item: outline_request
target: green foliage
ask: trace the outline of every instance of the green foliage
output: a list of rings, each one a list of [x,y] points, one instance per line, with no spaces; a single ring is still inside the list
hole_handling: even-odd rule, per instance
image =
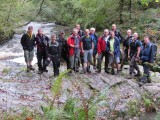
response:
[[[58,109],[54,109],[56,110],[51,110],[45,113],[45,119],[50,120],[72,120],[70,119],[71,117],[62,110]]]
[[[11,38],[13,36],[13,32],[16,27],[21,25],[22,23],[27,22],[34,18],[37,13],[39,10],[39,6],[40,2],[36,3],[34,2],[38,0],[22,0],[24,1],[16,0],[1,0],[0,9],[0,16],[1,14],[0,23],[0,42],[7,39]]]
[[[54,97],[59,97],[61,93],[62,87],[62,78],[66,76],[69,71],[65,71],[61,73],[60,74],[56,79],[53,84],[51,90],[53,94]]]
[[[4,68],[2,71],[3,74],[8,74],[10,72],[10,68]]]
[[[139,105],[140,105],[138,101],[136,100],[132,100],[128,102],[128,115],[134,117],[132,116],[137,116],[140,112]]]
[[[145,107],[152,107],[150,106],[154,105],[153,100],[145,97],[141,97],[143,98],[143,103]]]

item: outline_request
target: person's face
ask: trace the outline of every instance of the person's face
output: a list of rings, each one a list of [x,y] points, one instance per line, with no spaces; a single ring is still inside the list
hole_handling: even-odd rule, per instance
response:
[[[80,25],[76,25],[76,27],[79,31],[80,29]]]
[[[60,37],[63,38],[64,38],[65,34],[64,33],[60,33]]]
[[[90,34],[94,34],[96,32],[94,30],[90,30]]]
[[[110,31],[104,31],[104,36],[108,36],[109,32]]]
[[[77,36],[78,32],[77,30],[74,30],[73,33],[74,36]]]
[[[134,33],[132,37],[134,41],[135,40],[138,38],[138,34]]]
[[[127,31],[127,35],[130,36],[131,36],[132,32],[131,34],[131,31]]]
[[[56,36],[55,35],[51,37],[51,41],[54,42],[56,41]]]
[[[116,30],[116,25],[112,25],[112,30]]]
[[[28,33],[31,34],[33,33],[33,29],[28,29]]]
[[[149,38],[145,37],[144,38],[144,42],[146,45],[149,41]]]
[[[115,37],[115,33],[113,32],[111,32],[111,37],[114,38]]]
[[[42,29],[39,29],[38,32],[38,34],[42,35],[43,33]]]
[[[85,33],[86,36],[89,36],[89,30],[86,30]]]

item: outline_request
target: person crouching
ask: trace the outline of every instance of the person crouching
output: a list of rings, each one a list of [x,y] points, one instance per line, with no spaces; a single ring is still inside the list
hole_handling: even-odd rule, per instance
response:
[[[61,57],[60,53],[61,53],[60,49],[60,45],[59,44],[56,40],[56,36],[54,33],[51,37],[51,41],[49,45],[49,47],[47,53],[48,51],[47,56],[48,56],[47,59],[48,63],[46,63],[46,67],[48,65],[51,60],[53,64],[54,74],[55,77],[59,75],[60,60],[60,55]]]

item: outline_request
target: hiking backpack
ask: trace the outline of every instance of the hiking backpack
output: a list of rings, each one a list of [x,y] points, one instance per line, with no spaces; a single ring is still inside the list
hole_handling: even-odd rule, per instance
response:
[[[157,49],[157,45],[155,43],[151,43],[151,48],[154,52],[153,51],[154,56],[153,54],[154,58],[154,61],[156,61]]]

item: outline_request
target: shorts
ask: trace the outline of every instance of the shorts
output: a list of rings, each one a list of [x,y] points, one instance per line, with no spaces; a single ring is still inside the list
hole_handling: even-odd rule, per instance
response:
[[[93,50],[91,49],[89,50],[84,50],[84,58],[83,56],[84,63],[90,62],[91,63],[92,62],[92,58]]]
[[[26,64],[28,62],[34,61],[33,60],[34,54],[34,50],[30,51],[26,50],[24,50],[24,56]]]
[[[120,57],[114,57],[111,55],[109,55],[109,64],[114,63],[120,63]]]

